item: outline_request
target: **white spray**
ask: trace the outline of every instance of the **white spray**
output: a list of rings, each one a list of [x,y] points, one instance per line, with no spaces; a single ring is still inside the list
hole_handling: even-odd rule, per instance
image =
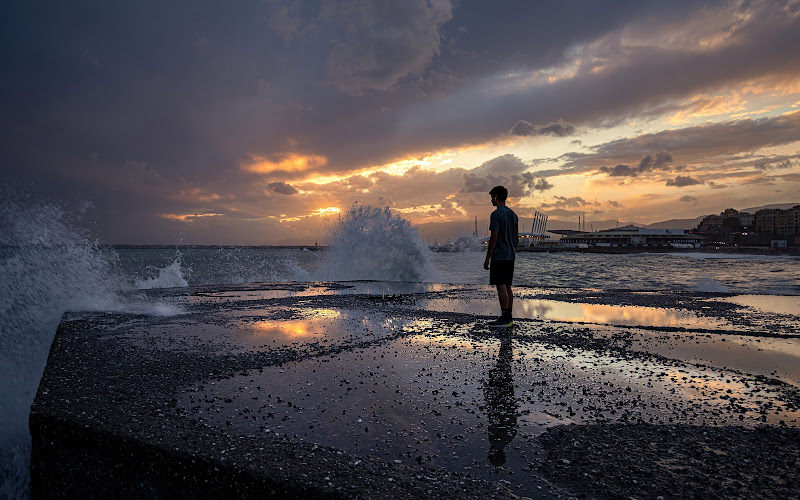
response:
[[[353,280],[364,280],[418,282],[438,280],[438,273],[430,260],[431,252],[416,230],[408,221],[399,216],[393,215],[388,207],[377,207],[354,204],[341,221],[332,231],[326,265],[320,271],[322,280],[338,281]]]
[[[0,498],[25,498],[28,494],[30,450],[28,414],[46,362],[50,345],[63,313],[68,310],[113,311],[133,311],[160,315],[177,313],[177,307],[151,303],[142,297],[134,295],[134,291],[116,272],[116,253],[102,248],[78,224],[80,217],[91,205],[68,207],[61,203],[39,201],[22,190],[0,185],[0,329]]]

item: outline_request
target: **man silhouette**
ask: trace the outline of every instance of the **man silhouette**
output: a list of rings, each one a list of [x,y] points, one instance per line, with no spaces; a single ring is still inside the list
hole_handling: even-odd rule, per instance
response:
[[[518,222],[518,217],[506,204],[508,190],[502,186],[496,186],[490,192],[492,205],[497,207],[490,217],[490,236],[484,268],[490,271],[490,285],[496,285],[501,309],[501,316],[488,324],[489,327],[498,328],[505,328],[513,326],[512,307],[513,303],[512,284],[514,269],[516,250],[519,241]]]

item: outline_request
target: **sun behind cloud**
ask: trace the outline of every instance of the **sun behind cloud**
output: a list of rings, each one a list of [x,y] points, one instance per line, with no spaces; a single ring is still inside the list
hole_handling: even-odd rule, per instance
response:
[[[328,161],[326,157],[312,154],[288,153],[283,153],[267,157],[261,156],[252,156],[252,162],[242,167],[243,170],[259,174],[288,173],[294,173],[312,171],[325,166]]]

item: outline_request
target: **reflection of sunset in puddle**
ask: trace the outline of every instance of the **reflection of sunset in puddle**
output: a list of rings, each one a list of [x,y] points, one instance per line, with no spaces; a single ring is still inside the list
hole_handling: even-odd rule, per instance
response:
[[[551,300],[516,299],[514,303],[514,316],[520,318],[538,319],[556,321],[607,324],[611,325],[695,328],[717,328],[730,326],[719,320],[699,317],[685,310],[637,306],[623,306],[567,302]],[[435,311],[466,313],[482,315],[495,315],[500,311],[496,299],[437,299],[419,301],[415,306]]]
[[[800,315],[800,296],[755,295],[740,295],[724,299],[725,301],[736,304],[757,309],[766,312],[779,314]]]
[[[310,317],[300,320],[263,320],[252,323],[252,325],[257,331],[257,335],[279,335],[288,338],[303,338],[323,333],[332,320],[338,319],[342,316],[341,312],[330,309],[315,309],[310,312]]]
[[[702,402],[710,407],[716,407],[742,415],[746,412],[754,412],[760,415],[760,421],[775,424],[789,419],[796,422],[800,412],[783,403],[780,398],[775,397],[779,392],[778,388],[764,387],[758,387],[751,381],[739,378],[731,374],[727,376],[721,372],[715,372],[707,374],[686,370],[671,370],[667,372],[667,377],[687,399],[698,403]]]
[[[705,328],[718,327],[720,323],[696,316],[688,312],[679,310],[638,306],[617,306],[597,304],[573,303],[545,300],[525,301],[519,306],[527,317],[573,322],[585,322],[632,326],[685,327]]]

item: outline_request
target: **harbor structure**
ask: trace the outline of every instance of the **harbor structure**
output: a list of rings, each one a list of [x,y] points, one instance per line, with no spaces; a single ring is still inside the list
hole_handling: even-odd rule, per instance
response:
[[[561,246],[577,248],[606,247],[661,247],[684,248],[699,248],[704,238],[699,235],[688,232],[683,229],[660,229],[644,228],[631,225],[623,227],[603,230],[592,232],[565,230],[551,230],[550,232],[563,235],[560,241]]]

